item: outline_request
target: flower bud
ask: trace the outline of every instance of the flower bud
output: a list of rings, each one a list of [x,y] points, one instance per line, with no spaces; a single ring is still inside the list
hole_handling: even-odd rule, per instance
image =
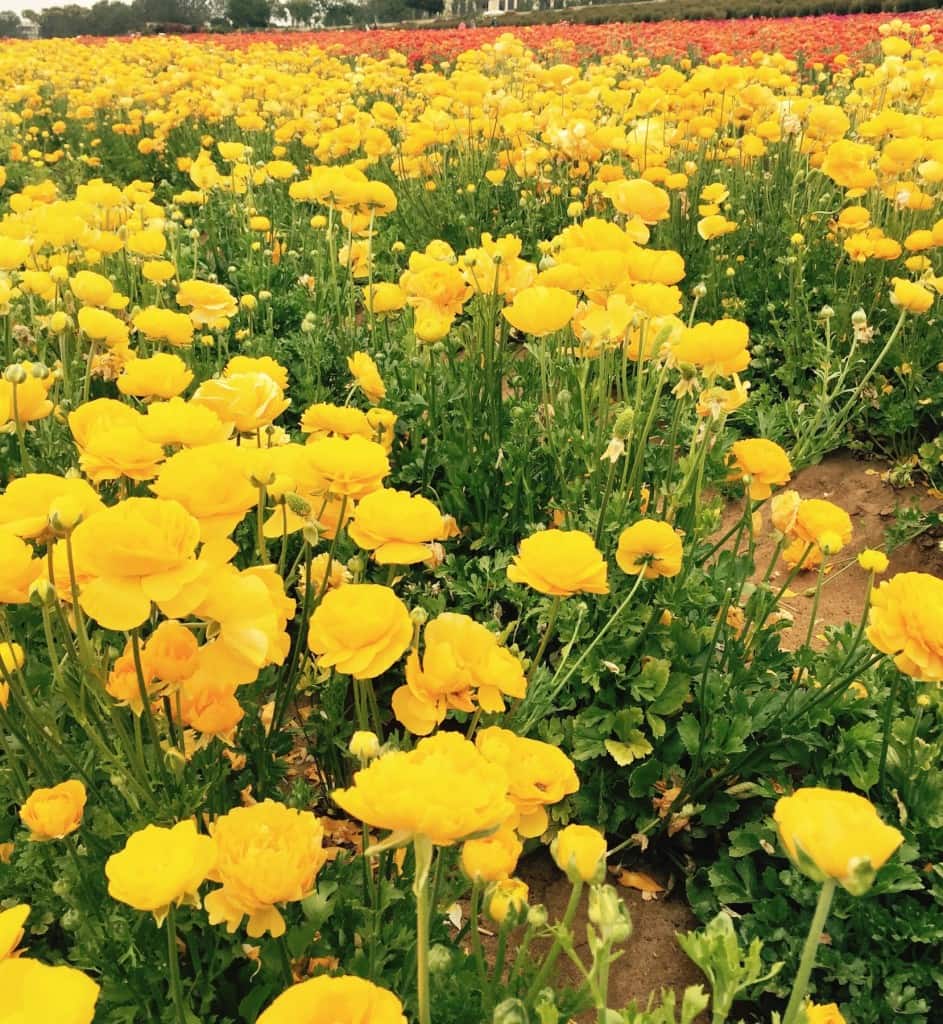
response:
[[[414,625],[423,626],[428,620],[428,614],[424,608],[416,607],[410,611],[410,618]]]
[[[290,511],[294,514],[301,517],[306,517],[310,515],[312,510],[310,505],[304,498],[293,492],[287,492],[284,496],[285,501]]]
[[[619,943],[627,941],[632,932],[632,924],[627,908],[612,885],[594,885],[590,891],[588,905],[588,915],[590,922],[596,926],[604,942],[611,943]]]
[[[549,915],[546,907],[542,904],[538,904],[528,908],[527,921],[528,926],[536,929],[543,928],[547,923],[549,919]]]
[[[520,999],[510,998],[498,1004],[493,1011],[492,1024],[528,1024],[529,1018],[525,1005]]]
[[[696,298],[700,299],[706,297],[708,290],[705,282],[698,282],[692,289],[692,295]]]
[[[428,964],[430,973],[434,974],[443,973],[451,967],[452,961],[452,954],[447,946],[440,944],[435,944],[429,949],[428,958]]]
[[[24,367],[19,364],[11,364],[4,369],[3,376],[4,380],[13,385],[19,385],[25,382],[27,378],[27,372]]]
[[[349,751],[356,758],[365,763],[377,757],[380,750],[380,742],[378,737],[373,731],[359,730],[354,732],[349,744]]]
[[[30,603],[36,606],[50,606],[55,602],[57,597],[55,588],[51,582],[45,578],[39,578],[31,584],[28,591]]]

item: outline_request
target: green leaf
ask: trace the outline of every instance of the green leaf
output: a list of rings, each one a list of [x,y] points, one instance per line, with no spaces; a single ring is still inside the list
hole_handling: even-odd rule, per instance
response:
[[[639,730],[633,730],[627,742],[621,742],[610,739],[605,741],[606,750],[620,766],[626,766],[634,761],[647,756],[653,751],[652,745]]]
[[[682,716],[678,723],[678,733],[687,752],[693,756],[699,748],[700,734],[699,723],[695,717],[689,713]]]

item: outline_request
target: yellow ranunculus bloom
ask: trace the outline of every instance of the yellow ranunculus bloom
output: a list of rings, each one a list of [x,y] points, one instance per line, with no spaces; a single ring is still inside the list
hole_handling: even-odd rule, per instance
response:
[[[132,319],[133,327],[151,341],[165,341],[173,347],[185,348],[192,344],[195,327],[189,315],[154,306],[150,306],[139,311]]]
[[[380,402],[386,395],[386,389],[375,362],[366,352],[357,352],[348,358],[347,365],[356,385],[360,388],[371,402]]]
[[[529,894],[529,887],[522,879],[508,878],[497,881],[489,890],[486,900],[486,909],[489,917],[498,923],[503,923],[509,914],[513,911],[519,911],[526,907]]]
[[[899,573],[872,590],[867,638],[876,648],[892,657],[899,670],[922,682],[943,682],[943,580],[929,574],[914,572]]]
[[[806,1008],[806,1020],[807,1024],[847,1024],[846,1020],[835,1003],[824,1005],[809,1004]]]
[[[60,839],[78,829],[83,817],[86,800],[86,789],[79,780],[69,780],[52,787],[35,789],[20,809],[20,816],[34,840],[47,840]]]
[[[225,286],[218,284],[196,280],[181,281],[176,296],[177,304],[183,307],[190,307],[190,318],[195,326],[206,326],[214,328],[237,313],[238,307],[235,299]]]
[[[518,291],[510,305],[502,309],[502,314],[511,325],[522,332],[538,337],[542,337],[563,329],[570,323],[576,310],[577,300],[575,295],[561,288],[537,285]]]
[[[25,922],[30,912],[30,905],[20,904],[0,912],[0,962],[14,954],[23,937]]]
[[[374,584],[351,584],[327,592],[310,619],[308,633],[309,648],[317,655],[319,665],[362,679],[371,679],[383,673],[401,657],[411,642],[413,629],[408,610],[391,588]]]
[[[871,886],[875,873],[902,843],[903,837],[899,831],[881,821],[874,806],[861,795],[822,788],[801,788],[792,795],[778,799],[774,812],[774,817],[784,849],[798,869],[816,881],[832,879],[854,895],[859,895]]]
[[[3,1016],[12,1021],[53,1022],[57,1024],[92,1024],[100,989],[97,983],[77,969],[67,966],[50,966],[28,957],[10,957],[0,961],[0,990],[3,994]]]
[[[212,924],[225,923],[229,932],[233,933],[247,916],[247,934],[253,939],[269,933],[276,938],[285,933],[285,922],[276,905],[301,900],[313,890],[315,877],[327,858],[322,846],[324,832],[320,822],[311,812],[292,809],[271,799],[246,807],[238,807],[217,819],[211,830],[218,854],[210,880],[222,882],[222,887],[207,894],[204,903]]]
[[[288,370],[270,356],[253,357],[244,355],[235,355],[229,359],[223,371],[222,377],[229,377],[249,373],[260,373],[269,376],[284,392],[289,386]]]
[[[886,554],[878,550],[869,548],[862,551],[858,554],[857,559],[859,565],[863,570],[880,574],[884,573],[889,566],[889,560]]]
[[[551,846],[551,853],[558,867],[567,874],[571,881],[579,880],[590,882],[601,880],[605,868],[606,846],[605,836],[595,828],[575,824],[566,826],[555,838]]]
[[[675,576],[680,572],[683,555],[682,539],[670,524],[659,520],[642,519],[623,530],[619,538],[616,556],[617,563],[624,572],[631,575],[643,574],[646,579]]]
[[[933,292],[921,284],[896,277],[892,279],[893,287],[891,294],[891,300],[894,305],[909,312],[919,314],[927,312],[933,304],[934,298]]]
[[[282,389],[268,374],[252,372],[205,380],[199,387],[191,400],[195,404],[211,409],[223,422],[230,423],[241,433],[252,433],[272,423],[290,404],[290,399],[284,396]]]
[[[303,433],[309,434],[312,440],[328,436],[350,437],[356,435],[363,437],[368,440],[375,440],[375,430],[362,410],[349,406],[340,406],[330,403],[317,403],[308,407],[302,414],[300,428]]]
[[[125,365],[117,381],[118,390],[125,395],[141,398],[149,398],[170,399],[178,396],[187,388],[193,379],[193,373],[179,356],[167,353],[157,353],[151,357],[134,359]]]
[[[424,497],[411,495],[406,492],[380,488],[365,496],[359,503],[348,530],[349,537],[362,548],[373,553],[374,560],[380,564],[406,565],[424,561],[431,556],[430,543],[444,537],[443,516],[434,504]]]
[[[518,736],[509,730],[494,726],[481,730],[475,738],[475,745],[485,759],[504,768],[508,778],[508,796],[515,808],[515,815],[512,821],[520,834],[526,838],[538,837],[546,830],[549,820],[546,808],[579,790],[579,781],[572,761],[560,749],[541,741]]]
[[[332,436],[318,439],[310,443],[308,447],[310,461],[313,471],[321,477],[327,490],[333,495],[357,500],[380,488],[382,481],[390,472],[390,465],[384,448],[375,442],[359,436],[344,438]]]
[[[511,827],[505,826],[486,838],[466,840],[462,846],[461,857],[461,868],[472,881],[496,882],[511,877],[523,850],[523,845]]]
[[[393,994],[362,978],[350,976],[333,977],[319,976],[302,982],[286,990],[259,1016],[257,1024],[328,1024],[392,1024],[407,1024],[401,1003]]]
[[[105,507],[102,501],[87,481],[75,478],[67,478],[45,473],[32,473],[10,481],[0,499],[0,528],[7,530],[25,539],[41,538],[49,529],[48,521],[51,509],[64,499],[79,509],[83,518]]]
[[[216,846],[212,838],[199,834],[194,821],[182,821],[169,828],[149,825],[131,835],[122,850],[108,858],[105,867],[109,896],[138,910],[152,912],[160,925],[171,904],[191,903],[199,905],[198,889],[213,869],[216,859]]]
[[[535,533],[521,542],[518,553],[506,571],[511,582],[523,583],[544,594],[565,597],[581,592],[602,594],[609,593],[606,563],[591,537],[582,531],[568,531],[553,529]]]
[[[28,602],[30,585],[38,578],[42,571],[42,560],[34,557],[31,547],[7,529],[0,529],[0,604],[22,604]]]
[[[763,500],[770,497],[773,485],[783,485],[789,482],[793,467],[786,452],[775,442],[762,438],[739,440],[731,446],[729,461],[731,468],[729,479],[747,478],[750,498],[754,500]]]
[[[750,361],[748,348],[749,332],[747,325],[741,321],[730,319],[723,319],[712,323],[700,323],[684,330],[674,347],[674,355],[678,362],[691,364],[702,369],[706,376],[728,376],[746,369]]]
[[[178,447],[191,448],[222,443],[228,439],[233,429],[232,424],[224,424],[212,409],[191,403],[178,396],[167,401],[160,401],[149,404],[146,415],[140,425],[140,431],[147,440],[162,447]]]
[[[437,845],[447,845],[496,829],[514,810],[507,797],[507,777],[503,769],[483,758],[474,745],[455,732],[443,732],[421,740],[413,750],[387,753],[356,773],[351,787],[335,791],[334,799],[343,810],[373,827],[391,831],[404,841],[413,836],[424,836]],[[354,588],[346,587],[340,593]]]

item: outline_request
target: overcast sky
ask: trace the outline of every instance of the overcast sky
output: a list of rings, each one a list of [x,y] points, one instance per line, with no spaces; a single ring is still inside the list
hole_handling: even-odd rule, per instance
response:
[[[13,11],[21,14],[24,10],[39,10],[54,6],[65,6],[72,3],[86,7],[91,6],[94,0],[0,0],[0,10]]]

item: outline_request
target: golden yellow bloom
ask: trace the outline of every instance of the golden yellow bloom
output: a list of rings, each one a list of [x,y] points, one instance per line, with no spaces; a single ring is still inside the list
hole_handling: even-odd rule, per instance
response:
[[[0,990],[3,994],[3,1017],[12,1022],[55,1022],[59,1024],[92,1024],[100,989],[99,985],[80,971],[68,966],[49,966],[28,957],[10,957],[0,961]]]
[[[715,376],[728,376],[746,369],[750,361],[748,348],[749,332],[747,325],[741,321],[730,319],[723,319],[712,323],[699,323],[683,331],[680,338],[674,345],[674,356],[679,363],[690,363],[700,368],[708,378]]]
[[[14,954],[24,935],[24,924],[30,912],[30,905],[22,904],[14,906],[7,910],[0,912],[0,961]]]
[[[310,443],[308,447],[310,462],[313,470],[325,483],[325,488],[333,495],[357,500],[378,489],[390,471],[390,465],[385,451],[381,445],[359,436],[344,438],[333,436],[318,439]]]
[[[908,572],[898,574],[883,582],[872,591],[867,638],[877,649],[892,657],[899,670],[920,681],[943,682],[943,579],[924,573]]]
[[[702,240],[709,241],[733,232],[737,230],[737,223],[728,219],[721,214],[710,214],[698,220],[697,231]]]
[[[401,1003],[393,994],[362,978],[350,976],[333,977],[322,975],[302,982],[286,990],[259,1016],[257,1024],[340,1024],[407,1024]]]
[[[745,478],[748,482],[750,499],[763,500],[771,496],[773,485],[788,484],[793,467],[786,452],[775,442],[762,438],[756,438],[737,441],[731,447],[729,458],[731,469],[729,479]]]
[[[105,866],[109,896],[138,910],[152,912],[160,925],[171,904],[187,903],[199,906],[198,889],[213,869],[216,858],[216,846],[213,839],[198,833],[195,822],[188,820],[167,828],[150,825],[132,834],[121,851],[109,857]]]
[[[519,659],[501,645],[489,630],[466,615],[445,612],[429,622],[424,631],[424,653],[421,662],[418,650],[410,652],[406,669],[407,684],[394,691],[392,701],[394,716],[413,734],[426,735],[442,722],[450,708],[470,712],[479,707],[488,713],[505,710],[504,695],[522,699],[526,692],[526,679]]]
[[[807,1004],[806,1008],[806,1020],[807,1024],[847,1024],[846,1020],[835,1003],[824,1005]]]
[[[5,529],[0,529],[0,604],[22,604],[28,602],[30,585],[38,578],[42,570],[42,560],[33,557],[32,549],[21,539]]]
[[[497,881],[490,889],[487,898],[486,908],[489,916],[499,924],[504,922],[510,912],[519,911],[526,907],[529,894],[529,886],[520,879],[508,878]]]
[[[194,280],[188,280],[180,283],[176,297],[177,304],[183,307],[191,307],[189,315],[194,325],[214,327],[223,323],[226,319],[235,315],[238,307],[235,299],[224,285]]]
[[[391,588],[374,584],[351,584],[327,592],[309,621],[308,640],[309,648],[316,654],[319,666],[336,670],[359,679],[371,679],[383,673],[401,657],[411,642],[413,629],[408,610]]]
[[[244,355],[237,355],[230,358],[225,367],[222,376],[229,377],[249,373],[261,373],[270,377],[283,391],[287,390],[289,382],[287,369],[270,356],[252,357]]]
[[[347,747],[352,756],[363,762],[367,762],[375,758],[379,755],[381,743],[378,736],[373,732],[366,730],[355,730]]]
[[[151,398],[170,399],[176,397],[187,388],[193,379],[193,373],[179,356],[166,353],[158,353],[150,357],[133,359],[125,365],[117,381],[118,390],[123,394],[141,398]]]
[[[591,537],[582,531],[566,531],[554,529],[535,533],[521,542],[518,553],[506,571],[511,582],[523,583],[544,594],[565,597],[579,592],[604,594],[609,592],[606,563]]]
[[[431,543],[444,537],[443,516],[434,504],[424,497],[411,495],[407,492],[380,488],[365,496],[359,503],[348,530],[349,535],[361,548],[373,552],[373,559],[380,564],[408,565],[427,560],[431,553]]]
[[[466,840],[462,846],[461,857],[461,868],[471,881],[496,882],[507,878],[512,875],[523,850],[523,845],[511,827],[505,826],[486,838]]]
[[[365,305],[374,315],[381,315],[396,312],[403,309],[406,304],[407,298],[406,293],[396,284],[385,282],[380,282],[364,289]]]
[[[516,812],[511,822],[522,836],[529,838],[541,835],[550,823],[546,808],[579,790],[579,781],[573,763],[561,750],[547,743],[518,736],[511,731],[494,726],[481,730],[475,738],[476,747],[488,762],[502,766],[508,777],[508,797],[514,806]]]
[[[311,812],[292,809],[271,799],[246,807],[238,807],[216,820],[211,831],[217,848],[217,861],[210,877],[223,885],[207,895],[204,902],[211,924],[225,923],[229,932],[234,932],[247,915],[247,934],[254,939],[268,933],[277,938],[285,933],[286,924],[276,905],[301,900],[312,891],[316,875],[327,858],[322,846],[324,832],[320,822]]]
[[[375,440],[375,430],[371,425],[366,413],[354,407],[337,405],[330,403],[317,403],[308,407],[302,415],[300,427],[303,433],[310,434],[312,440],[328,436],[350,437],[356,435],[363,437],[368,440]]]
[[[74,296],[84,305],[102,307],[107,306],[114,292],[114,287],[109,279],[92,271],[83,270],[76,273],[69,282]]]
[[[259,490],[250,482],[251,456],[247,449],[223,442],[180,451],[170,457],[161,468],[151,489],[159,498],[179,502],[199,523],[200,536],[204,541],[229,536],[250,509],[258,504]]]
[[[617,563],[624,572],[631,575],[642,573],[646,579],[675,576],[680,572],[683,558],[683,548],[681,538],[671,525],[662,521],[642,519],[623,530],[619,538],[616,556]]]
[[[193,404],[208,407],[225,423],[231,423],[239,433],[252,433],[272,423],[291,404],[279,386],[268,374],[255,372],[208,379],[201,384],[191,400]]]
[[[375,403],[381,401],[386,395],[386,389],[374,360],[366,352],[355,352],[347,361],[348,368],[356,384],[364,393],[370,401]]]
[[[813,543],[818,546],[822,534],[829,533],[837,535],[843,545],[850,543],[852,532],[852,523],[848,514],[837,505],[824,499],[805,499],[800,502],[793,531],[794,536],[806,544]]]
[[[794,530],[798,515],[799,508],[802,500],[798,492],[791,490],[786,490],[772,497],[770,507],[772,527],[784,535],[790,534]]]
[[[160,605],[176,597],[196,578],[200,570],[194,555],[200,536],[200,524],[178,502],[147,498],[132,498],[94,514],[77,526],[72,535],[75,570],[80,586],[79,602],[84,612],[108,629],[129,630],[143,624],[150,614],[152,600]],[[68,582],[69,572],[63,544],[57,544],[55,552],[56,579]]]
[[[189,448],[220,443],[228,439],[234,426],[222,422],[213,410],[200,405],[196,405],[178,397],[165,401],[152,402],[148,406],[146,415],[138,428],[147,440],[162,447],[184,447]]]
[[[44,419],[52,413],[54,408],[52,401],[47,396],[54,379],[50,375],[43,379],[34,376],[31,370],[31,363],[19,363],[25,372],[25,377],[22,382],[15,385],[6,379],[0,379],[0,420],[13,422],[28,423]]]
[[[165,453],[159,445],[149,441],[142,434],[143,416],[133,408],[119,401],[108,399],[98,399],[82,404],[68,416],[68,423],[79,451],[81,468],[95,482],[117,479],[124,475],[135,480],[147,480],[155,476]]]
[[[877,574],[881,574],[885,572],[889,566],[889,560],[886,554],[878,550],[872,549],[865,549],[858,554],[857,559],[859,565],[863,570]]]
[[[652,224],[670,217],[670,197],[668,193],[645,179],[622,179],[608,184],[603,191],[618,212],[631,217],[638,217],[644,224]]]
[[[76,478],[67,478],[45,473],[31,473],[10,481],[0,499],[0,527],[25,539],[41,538],[49,529],[49,514],[58,502],[67,501],[84,518],[105,507],[93,488],[84,480]]]
[[[80,825],[83,817],[86,800],[86,789],[79,780],[69,780],[49,788],[41,788],[33,791],[20,810],[20,817],[30,832],[32,839],[40,841],[59,839],[76,831]]]
[[[128,326],[113,314],[105,310],[94,307],[82,307],[77,314],[78,324],[82,331],[93,341],[102,341],[108,348],[128,346],[129,334]]]
[[[445,732],[421,740],[411,752],[395,751],[383,755],[356,773],[352,787],[335,791],[334,799],[346,812],[374,827],[389,830],[404,841],[413,836],[425,836],[437,845],[446,845],[495,829],[510,816],[514,808],[506,798],[507,778],[504,769],[485,760],[473,745],[457,733]]]
[[[903,836],[898,830],[882,822],[872,804],[861,795],[822,788],[801,788],[792,795],[778,799],[774,812],[774,817],[784,849],[797,868],[816,882],[832,879],[855,896],[871,887],[876,872],[903,842]]]
[[[511,304],[502,310],[502,314],[509,323],[518,330],[537,337],[542,337],[563,329],[570,323],[576,310],[577,300],[575,295],[561,288],[536,285],[517,292]]]
[[[900,309],[913,313],[920,314],[927,312],[933,304],[934,296],[932,292],[919,283],[896,277],[892,280],[891,302]]]
[[[133,327],[151,341],[165,341],[172,346],[182,348],[188,347],[192,344],[195,327],[189,315],[150,305],[136,313],[132,319]]]
[[[606,848],[605,836],[598,830],[587,826],[577,825],[567,825],[555,838],[551,846],[551,853],[558,867],[567,874],[571,881],[579,879],[585,882],[600,881],[605,868]]]

